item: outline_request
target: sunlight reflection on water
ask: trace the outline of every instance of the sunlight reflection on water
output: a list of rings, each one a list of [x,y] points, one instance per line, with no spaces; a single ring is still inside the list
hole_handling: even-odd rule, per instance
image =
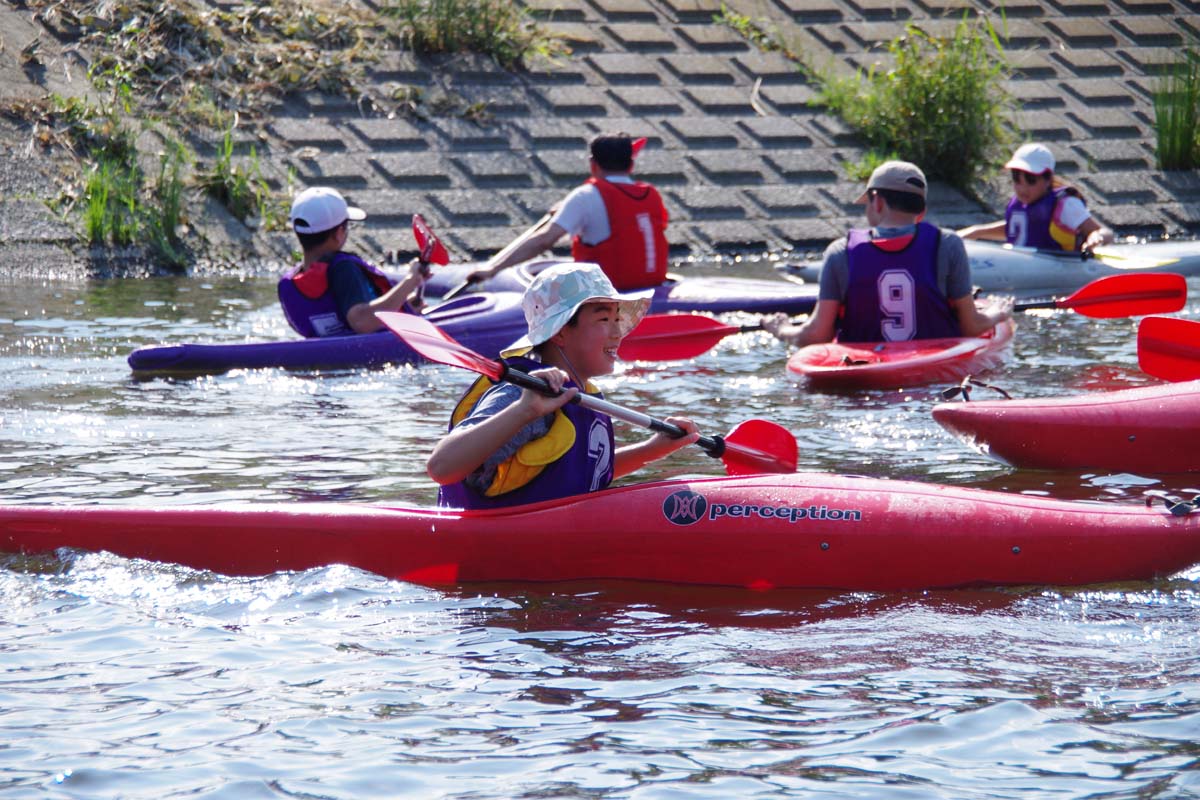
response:
[[[239,579],[96,553],[57,557],[0,557],[0,709],[9,747],[0,749],[0,782],[19,794],[70,797],[622,797],[793,797],[1048,798],[1200,796],[1194,743],[1200,723],[1200,566],[1172,580],[1071,590],[1045,588],[899,593],[769,592],[618,583],[475,586],[441,592],[339,567]],[[313,373],[263,370],[191,379],[133,380],[124,361],[130,349],[153,342],[242,341],[288,337],[270,280],[205,278],[99,283],[76,287],[39,283],[0,296],[0,485],[6,503],[177,505],[321,500],[432,503],[423,459],[469,375],[438,365]],[[797,435],[802,469],[911,478],[1081,499],[1134,502],[1149,488],[1198,493],[1196,477],[1015,471],[963,448],[928,417],[938,388],[842,395],[806,393],[785,371],[786,348],[760,333],[731,337],[691,364],[628,364],[604,384],[614,401],[661,416],[683,410],[719,433],[754,415],[776,420]],[[989,379],[1028,396],[1141,385],[1130,322],[1059,314],[1025,318],[1008,364]],[[720,467],[697,450],[641,475],[715,474]]]

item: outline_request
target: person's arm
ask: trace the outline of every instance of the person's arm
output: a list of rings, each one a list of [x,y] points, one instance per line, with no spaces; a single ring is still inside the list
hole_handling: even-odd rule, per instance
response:
[[[1078,228],[1078,233],[1084,237],[1081,247],[1082,252],[1089,252],[1095,248],[1107,244],[1111,244],[1115,239],[1115,235],[1112,230],[1096,221],[1093,217],[1089,216]]]
[[[964,239],[976,239],[996,241],[1005,241],[1007,237],[1005,219],[993,222],[974,225],[958,230],[957,234]]]
[[[396,284],[384,294],[372,300],[352,305],[346,312],[347,322],[356,333],[371,333],[385,327],[375,314],[380,311],[399,311],[425,281],[424,266],[415,258],[411,263],[408,276]]]
[[[549,415],[568,402],[579,392],[573,387],[554,397],[549,397],[527,389],[522,390],[519,400],[474,425],[460,425],[452,430],[436,444],[427,461],[427,475],[441,486],[464,480],[527,425],[542,417]],[[566,373],[555,367],[535,371],[529,374],[545,379],[556,390],[561,389],[567,378]]]
[[[636,471],[651,462],[662,458],[688,445],[695,443],[699,438],[699,431],[697,425],[687,417],[667,417],[665,421],[673,424],[685,430],[688,434],[676,439],[665,433],[657,433],[641,442],[616,449],[614,463],[614,478],[619,478]]]
[[[494,276],[504,269],[525,262],[551,248],[567,234],[566,230],[555,223],[546,221],[541,228],[519,238],[495,255],[485,267],[469,274],[466,280],[473,281],[484,280]]]
[[[804,323],[797,325],[792,323],[785,314],[777,314],[765,318],[762,323],[763,329],[790,345],[799,346],[832,341],[835,335],[836,321],[842,305],[840,301],[832,300],[818,300],[814,313]]]
[[[992,306],[986,309],[979,309],[972,295],[966,296],[950,300],[950,304],[958,319],[962,335],[967,337],[980,335],[991,329],[996,325],[1012,317],[1010,309],[1000,306]]]

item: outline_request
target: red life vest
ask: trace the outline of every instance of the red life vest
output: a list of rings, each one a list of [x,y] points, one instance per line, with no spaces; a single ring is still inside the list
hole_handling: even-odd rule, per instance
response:
[[[393,285],[388,276],[373,266],[352,254],[339,252],[333,255],[328,262],[314,262],[301,272],[294,270],[282,277],[278,284],[278,294],[286,317],[295,331],[307,338],[350,334],[355,333],[339,314],[336,301],[329,288],[328,269],[336,261],[349,258],[361,269],[378,292],[377,296],[386,293]]]
[[[658,191],[648,184],[640,182],[630,184],[614,183],[604,179],[589,178],[587,182],[597,188],[604,203],[610,225],[610,237],[594,245],[587,245],[577,235],[572,242],[572,257],[577,261],[598,263],[619,292],[658,286],[666,279],[668,247],[665,235],[667,212]]]

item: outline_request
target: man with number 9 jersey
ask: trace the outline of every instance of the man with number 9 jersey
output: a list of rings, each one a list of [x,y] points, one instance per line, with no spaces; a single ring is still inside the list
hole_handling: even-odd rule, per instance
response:
[[[837,339],[843,342],[904,341],[919,339],[980,335],[1011,315],[1005,308],[978,309],[973,299],[970,267],[962,240],[955,233],[921,221],[925,213],[926,181],[921,169],[906,161],[888,161],[876,168],[858,202],[863,203],[869,229],[856,229],[830,244],[824,253],[817,307],[813,315],[803,325],[793,325],[781,314],[764,320],[764,328],[783,340],[800,346]]]

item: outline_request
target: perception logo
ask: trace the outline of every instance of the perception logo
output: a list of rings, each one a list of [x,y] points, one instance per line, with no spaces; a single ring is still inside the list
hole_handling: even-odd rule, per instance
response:
[[[689,490],[681,490],[672,494],[665,499],[663,505],[663,512],[668,521],[677,525],[691,525],[704,517],[708,505],[704,496]]]
[[[793,523],[802,520],[842,522],[861,522],[864,516],[861,509],[850,509],[833,507],[815,502],[805,505],[796,504],[762,505],[750,503],[733,503],[709,502],[704,496],[689,490],[680,490],[668,496],[663,503],[663,513],[667,520],[676,525],[691,525],[703,519],[713,521],[725,517],[748,519],[781,520]]]

